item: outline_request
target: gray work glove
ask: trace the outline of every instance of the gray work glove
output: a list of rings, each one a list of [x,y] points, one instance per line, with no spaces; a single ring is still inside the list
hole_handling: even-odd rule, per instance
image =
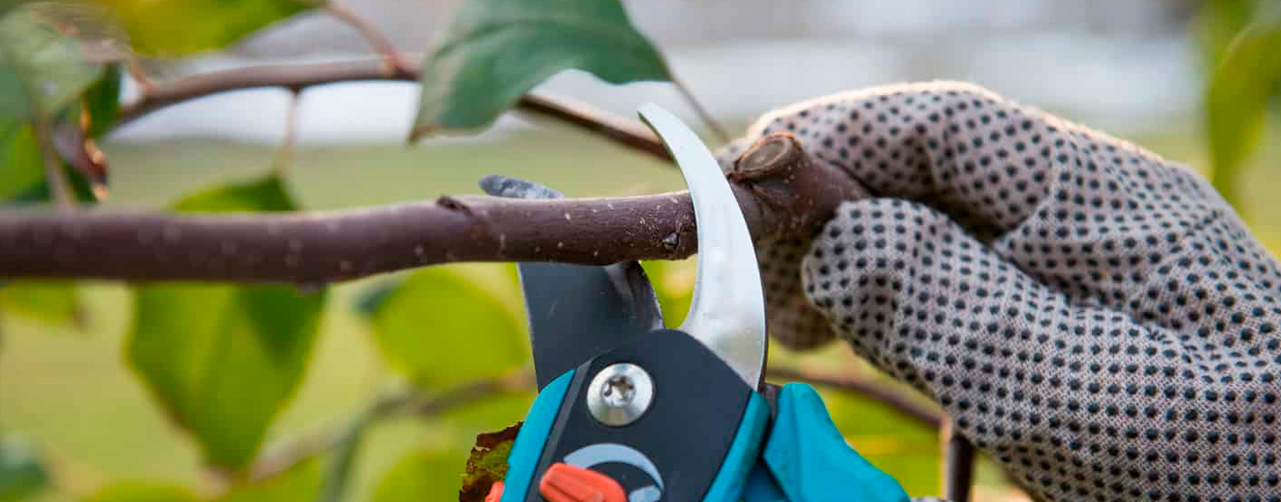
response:
[[[886,87],[820,98],[769,114],[720,155],[728,163],[762,134],[792,132],[816,161],[840,167],[868,188],[874,197],[842,204],[833,220],[814,236],[764,242],[759,252],[774,335],[785,345],[808,349],[838,336],[878,367],[939,401],[963,435],[1003,466],[1030,494],[1047,501],[1281,501],[1281,402],[1280,275],[1277,261],[1253,238],[1237,215],[1201,176],[1131,144],[1011,102],[973,85],[944,82]]]

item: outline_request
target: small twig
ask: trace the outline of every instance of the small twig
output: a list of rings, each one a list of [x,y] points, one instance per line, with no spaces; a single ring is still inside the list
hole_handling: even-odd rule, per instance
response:
[[[560,97],[554,98],[529,94],[521,99],[519,103],[520,110],[553,118],[601,135],[636,150],[649,154],[662,160],[671,160],[670,154],[660,140],[648,129],[635,122],[630,122],[583,103]]]
[[[872,380],[848,374],[823,373],[789,368],[773,368],[766,371],[769,378],[802,382],[830,387],[859,394],[885,404],[925,425],[936,428],[941,426],[943,417],[937,409],[927,406],[895,389]]]
[[[154,89],[154,83],[147,74],[140,59],[136,54],[130,53],[125,66],[130,76],[138,83],[141,94],[145,96],[150,94]]]
[[[532,382],[532,372],[525,368],[501,377],[493,378],[482,378],[463,383],[439,393],[426,394],[414,387],[391,391],[382,395],[362,413],[368,420],[365,426],[378,421],[405,416],[428,418],[501,394],[530,390]],[[330,451],[347,439],[351,432],[351,423],[344,422],[341,426],[326,429],[279,446],[263,456],[250,467],[248,479],[252,481],[267,479],[279,475],[304,462]]]
[[[86,135],[85,126],[67,123],[63,123],[54,127],[51,132],[51,139],[60,159],[81,175],[89,184],[95,198],[100,201],[105,200],[108,195],[107,183],[107,171],[108,167],[105,155],[98,147],[94,140]]]
[[[57,147],[54,143],[52,135],[52,126],[46,122],[38,121],[32,124],[45,170],[45,175],[48,188],[58,208],[62,210],[69,210],[74,209],[75,199],[70,187],[69,182],[63,172]]]
[[[292,92],[287,107],[285,129],[281,144],[276,153],[273,170],[278,175],[283,175],[291,167],[297,140],[298,119],[301,97],[300,92]]]
[[[672,74],[671,81],[678,91],[690,105],[699,117],[712,131],[722,143],[729,143],[730,137],[725,128],[713,119],[710,113],[695,96],[689,87]]]
[[[325,4],[325,8],[332,16],[356,30],[369,44],[374,51],[380,55],[389,73],[401,73],[409,71],[409,66],[404,55],[397,50],[387,35],[373,23],[358,14],[345,5],[335,0],[331,0]]]
[[[942,476],[943,480],[943,498],[951,502],[969,502],[973,483],[976,451],[974,445],[961,435],[956,433],[954,422],[950,419],[946,419],[940,430],[940,441],[943,452]]]
[[[268,87],[283,87],[297,92],[309,87],[356,81],[385,81],[418,82],[420,68],[412,62],[403,61],[403,68],[389,74],[380,60],[358,60],[356,61],[290,65],[270,65],[254,66],[204,73],[162,83],[153,82],[150,91],[143,94],[142,98],[121,108],[115,127],[129,123],[156,110],[194,99],[230,91]],[[602,112],[548,97],[527,94],[517,103],[517,109],[553,118],[664,160],[671,159],[660,141],[646,130],[625,120]]]

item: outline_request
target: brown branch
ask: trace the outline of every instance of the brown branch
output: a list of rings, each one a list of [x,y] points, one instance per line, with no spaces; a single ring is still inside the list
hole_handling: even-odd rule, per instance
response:
[[[122,107],[115,125],[119,127],[160,109],[187,101],[225,92],[266,87],[281,87],[298,92],[309,87],[357,81],[389,81],[418,82],[420,69],[416,64],[405,60],[400,67],[389,68],[379,60],[358,60],[356,61],[292,65],[270,65],[254,66],[204,73],[167,82],[152,82],[151,87],[139,100]],[[528,94],[519,99],[516,109],[561,121],[664,160],[671,159],[660,141],[646,129],[623,119],[566,100]]]
[[[847,374],[824,373],[787,368],[773,368],[768,370],[767,376],[773,379],[802,382],[839,389],[863,395],[885,404],[925,425],[937,428],[941,426],[943,419],[941,414],[936,408],[925,405],[893,388],[869,379]]]
[[[415,388],[401,389],[383,394],[363,413],[368,416],[366,426],[373,422],[406,416],[428,418],[502,394],[523,391],[532,389],[533,376],[531,371],[522,369],[505,376],[494,378],[482,378],[463,383],[439,393],[427,394]],[[342,426],[325,429],[319,432],[276,447],[263,456],[250,467],[248,477],[250,481],[264,480],[281,474],[306,461],[328,452],[338,446],[349,433],[349,427]]]
[[[398,51],[387,35],[371,22],[338,1],[334,0],[325,4],[325,10],[332,16],[356,30],[367,42],[375,52],[379,54],[389,71],[405,71],[409,66],[406,56]]]
[[[67,214],[33,211],[0,211],[0,277],[94,278],[136,281],[181,280],[315,284],[353,279],[380,273],[449,262],[544,261],[585,264],[605,264],[634,259],[680,259],[696,252],[695,219],[687,192],[643,196],[587,199],[534,200],[485,197],[445,197],[429,202],[330,212],[190,215],[155,212],[86,212]],[[811,163],[793,136],[779,133],[763,139],[741,159],[729,176],[754,237],[761,238],[816,229],[842,201],[855,199],[866,193],[844,173],[822,162]]]

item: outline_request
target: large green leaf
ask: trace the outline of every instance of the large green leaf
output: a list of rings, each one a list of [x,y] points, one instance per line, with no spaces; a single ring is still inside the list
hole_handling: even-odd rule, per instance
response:
[[[272,23],[324,3],[320,0],[311,1],[305,0],[95,0],[112,8],[123,22],[135,50],[150,55],[172,56],[225,47]]]
[[[674,328],[679,327],[688,311],[692,300],[693,286],[696,278],[697,264],[696,259],[688,259],[681,261],[646,261],[642,264],[655,291],[664,317],[664,322],[667,327]]]
[[[117,116],[121,104],[120,100],[122,89],[122,73],[120,65],[111,65],[106,70],[101,78],[85,92],[83,97],[85,108],[88,118],[87,136],[91,138],[98,138],[105,134],[113,124]]]
[[[83,313],[79,306],[78,297],[74,283],[62,281],[15,281],[0,286],[0,306],[3,310],[46,322],[79,324],[83,319]]]
[[[1215,186],[1229,202],[1235,205],[1239,203],[1239,181],[1242,165],[1257,145],[1266,116],[1268,98],[1277,95],[1281,78],[1281,15],[1272,15],[1260,19],[1243,33],[1232,43],[1212,78],[1207,97],[1207,125],[1214,168],[1212,180]]]
[[[453,452],[430,450],[420,450],[407,455],[391,468],[376,487],[372,502],[453,502],[458,500],[458,491],[467,455],[458,455]]]
[[[268,212],[291,211],[297,209],[282,180],[276,176],[269,176],[259,180],[234,184],[189,195],[175,204],[174,209],[178,211],[210,213],[229,212]]]
[[[234,468],[242,467],[255,455],[274,416],[290,399],[302,379],[315,340],[326,292],[304,294],[294,287],[277,285],[233,286],[197,284],[158,284],[136,287],[134,324],[127,343],[127,358],[150,389],[182,426],[193,433],[211,464]],[[276,211],[294,208],[279,179],[271,178],[196,194],[175,205],[184,211]]]
[[[1240,32],[1249,24],[1261,0],[1207,0],[1202,3],[1197,20],[1204,59],[1211,70],[1218,66],[1231,43]]]
[[[41,156],[31,125],[18,122],[9,122],[7,126],[0,122],[0,203],[12,201],[23,202],[47,198],[44,183],[44,173]]]
[[[285,472],[269,478],[239,485],[226,494],[218,498],[215,502],[312,502],[316,500],[320,483],[320,470],[318,461],[312,460],[298,464]]]
[[[111,65],[104,71],[104,63],[120,57],[120,52],[114,51],[108,30],[98,29],[99,19],[95,10],[74,3],[34,3],[16,8],[0,20],[0,203],[36,203],[49,201],[49,191],[44,179],[44,168],[32,123],[39,122],[51,126],[57,122],[65,123],[75,131],[80,122],[81,102],[89,113],[88,131],[93,138],[102,133],[119,108],[120,76],[118,65]],[[94,200],[87,184],[78,176],[72,176],[73,187],[79,200]]]
[[[618,0],[468,0],[457,12],[439,43],[426,55],[422,76],[423,87],[419,111],[412,136],[417,137],[443,130],[480,128],[514,105],[523,94],[560,71],[572,68],[587,71],[610,83],[670,79],[670,72],[663,58],[650,42],[633,27]]]
[[[0,502],[18,502],[36,494],[48,485],[48,476],[40,460],[29,443],[14,436],[8,436],[0,439]]]
[[[16,124],[36,119],[51,120],[71,104],[102,75],[102,65],[89,60],[90,49],[77,38],[67,35],[57,16],[57,10],[41,4],[19,6],[0,19],[0,130],[8,130]]]
[[[133,483],[122,483],[105,488],[88,498],[85,502],[201,502],[199,498],[185,488],[174,486]]]
[[[524,326],[504,304],[469,278],[454,270],[438,267],[420,270],[392,288],[374,292],[363,304],[371,318],[376,339],[383,355],[397,369],[422,386],[434,387],[484,376],[496,376],[514,368],[526,360],[528,351]]]

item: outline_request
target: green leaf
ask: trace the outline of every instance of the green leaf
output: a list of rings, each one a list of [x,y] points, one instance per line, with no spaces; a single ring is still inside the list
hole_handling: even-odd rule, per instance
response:
[[[222,187],[194,194],[186,197],[174,205],[175,210],[186,212],[216,213],[223,212],[270,212],[289,211],[297,209],[281,179],[276,176],[269,176],[262,179],[232,184]]]
[[[14,436],[7,436],[0,439],[0,502],[18,502],[36,494],[46,487],[49,482],[48,475],[31,445],[24,440]]]
[[[514,368],[528,359],[525,327],[504,304],[468,278],[447,267],[422,269],[388,292],[375,292],[380,300],[363,302],[372,322],[376,339],[384,357],[398,370],[420,385],[431,388],[480,377],[497,376]]]
[[[116,64],[108,66],[102,77],[91,87],[86,91],[83,97],[85,108],[89,121],[87,136],[93,138],[99,138],[107,132],[116,119],[120,106],[120,99],[122,88],[122,74],[121,65]]]
[[[185,488],[174,486],[131,483],[125,483],[110,486],[98,492],[84,502],[201,502],[199,498]]]
[[[55,15],[56,10],[42,4],[20,6],[0,19],[0,129],[8,129],[17,124],[37,119],[51,120],[71,104],[102,75],[102,65],[86,59],[90,51],[79,39],[66,35]]]
[[[501,113],[515,105],[525,92],[563,70],[574,68],[589,72],[608,82],[616,84],[638,81],[670,80],[670,72],[661,55],[647,39],[632,26],[619,0],[468,0],[457,12],[439,43],[426,54],[421,81],[423,85],[420,106],[411,139],[441,131],[480,128],[493,122]]]
[[[135,50],[150,55],[174,56],[207,50],[223,48],[268,25],[323,3],[298,0],[97,0],[113,9],[123,22]]]
[[[433,450],[422,450],[407,455],[388,471],[375,489],[371,502],[452,502],[458,500],[458,488],[461,482],[460,474],[464,466],[464,458],[449,452]]]
[[[44,188],[44,173],[41,155],[31,125],[20,122],[10,122],[8,128],[0,122],[0,202],[22,202],[47,199],[47,194]]]
[[[63,3],[35,3],[15,8],[0,20],[0,204],[48,202],[49,197],[41,155],[31,124],[37,122],[51,125],[60,120],[78,124],[82,98],[94,121],[90,122],[91,131],[100,134],[105,130],[105,122],[99,124],[98,117],[115,116],[120,88],[120,74],[116,64],[108,71],[103,71],[103,63],[120,56],[107,48],[112,47],[110,36],[97,27],[100,12],[81,4]],[[70,179],[78,199],[85,201],[95,200],[87,184],[80,175],[71,175]]]
[[[301,463],[278,475],[266,479],[238,485],[228,493],[218,498],[216,502],[314,502],[319,492],[320,478],[319,461],[313,460]]]
[[[1277,49],[1281,44],[1281,14],[1261,19],[1239,36],[1228,48],[1222,64],[1216,69],[1210,84],[1207,97],[1207,126],[1214,170],[1212,179],[1215,186],[1229,203],[1236,205],[1240,202],[1238,181],[1241,176],[1241,166],[1257,145],[1265,119],[1268,99],[1278,93],[1278,86],[1281,82],[1281,53]]]
[[[219,466],[237,468],[245,466],[255,455],[273,418],[286,405],[303,378],[316,335],[327,292],[304,294],[294,287],[277,285],[233,286],[197,284],[155,284],[136,288],[134,324],[127,342],[127,359],[154,394],[201,445],[209,462]],[[196,194],[175,205],[184,211],[259,211],[286,210],[294,207],[278,178],[273,177]]]
[[[1204,57],[1211,70],[1218,66],[1232,41],[1248,25],[1257,8],[1258,0],[1208,0],[1203,3],[1198,16],[1198,20]]]
[[[45,322],[81,324],[83,320],[83,313],[79,305],[77,292],[74,283],[66,281],[16,281],[0,286],[0,307],[7,311]]]
[[[654,289],[659,302],[666,327],[673,328],[679,327],[688,311],[692,300],[693,286],[696,278],[697,266],[696,258],[679,261],[647,261],[641,262]]]

